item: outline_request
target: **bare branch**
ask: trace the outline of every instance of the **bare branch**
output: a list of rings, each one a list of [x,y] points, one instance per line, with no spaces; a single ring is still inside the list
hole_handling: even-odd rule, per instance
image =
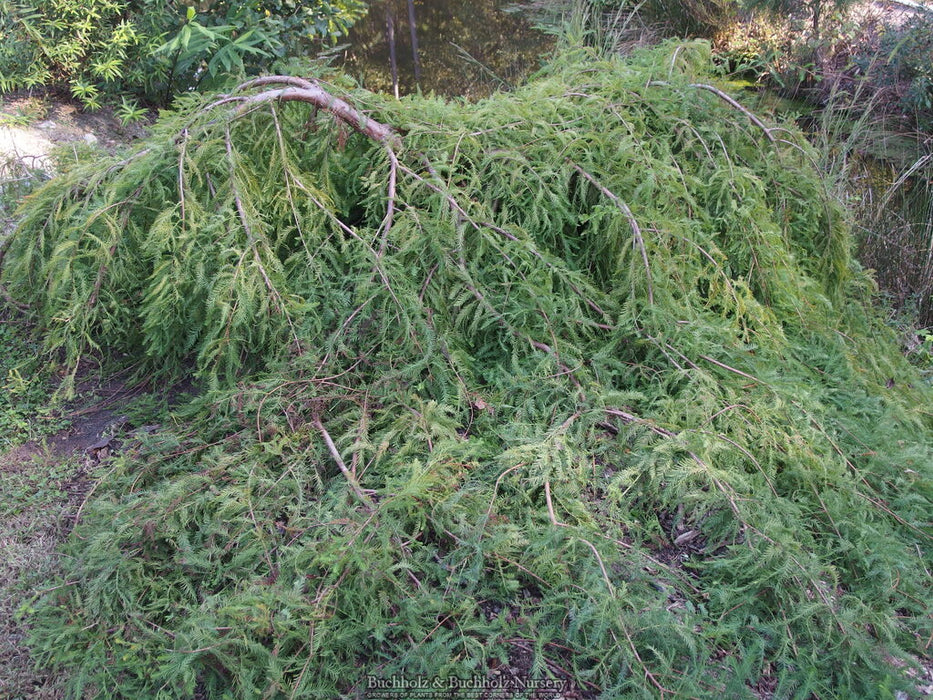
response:
[[[380,246],[377,257],[381,259],[385,252],[387,246],[389,230],[390,230],[393,222],[396,200],[397,174],[399,163],[397,158],[394,152],[391,148],[387,148],[390,164],[389,180],[387,188],[387,211],[381,226],[381,239]]]
[[[654,304],[651,271],[644,241],[640,227],[629,207],[623,200],[596,180],[592,175],[576,164],[572,164],[574,168],[606,196],[613,201],[626,217],[632,230],[635,243],[640,251],[646,271],[646,275],[649,303]]]
[[[344,100],[333,95],[325,90],[315,81],[285,76],[269,76],[248,81],[238,86],[235,92],[240,92],[254,88],[275,85],[284,85],[285,87],[268,90],[252,95],[229,95],[208,105],[207,110],[226,104],[235,103],[239,105],[237,112],[241,113],[255,106],[272,101],[291,101],[306,102],[331,113],[341,121],[360,133],[390,148],[401,147],[401,138],[395,130],[388,126],[367,117]]]
[[[757,116],[726,93],[719,89],[711,85],[699,83],[693,83],[690,87],[709,91],[716,95],[726,102],[731,106],[740,111],[754,124],[760,128],[771,143],[776,142],[770,130]]]
[[[324,426],[319,417],[314,416],[311,421],[313,426],[319,431],[331,455],[346,479],[357,498],[365,505],[370,508],[374,508],[374,503],[363,490],[354,476],[347,467],[330,435]]]
[[[771,129],[766,125],[753,113],[725,92],[714,86],[702,83],[691,83],[689,87],[708,91],[714,94],[731,106],[745,115],[751,122],[762,130],[767,138],[771,143],[775,143],[775,139],[771,132]],[[670,83],[663,81],[649,81],[648,86],[664,86],[671,87]]]

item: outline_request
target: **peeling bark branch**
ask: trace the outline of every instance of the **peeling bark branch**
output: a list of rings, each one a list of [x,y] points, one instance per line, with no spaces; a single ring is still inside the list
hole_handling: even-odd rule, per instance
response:
[[[233,94],[211,103],[207,109],[227,104],[234,103],[239,105],[238,112],[243,112],[255,106],[274,101],[294,101],[305,102],[327,111],[358,132],[390,148],[397,148],[401,146],[401,136],[389,126],[368,118],[344,100],[332,95],[321,87],[317,82],[289,76],[268,76],[248,81],[238,86],[234,93],[239,93],[253,88],[280,85],[284,87],[268,90],[252,95]]]

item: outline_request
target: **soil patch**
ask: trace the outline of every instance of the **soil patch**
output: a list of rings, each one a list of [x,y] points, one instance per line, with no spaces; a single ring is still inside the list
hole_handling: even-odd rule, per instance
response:
[[[52,159],[48,156],[54,149],[63,146],[78,148],[88,146],[98,146],[109,151],[145,136],[147,123],[141,122],[135,124],[123,125],[110,108],[103,108],[95,112],[85,112],[72,103],[45,96],[40,97],[14,94],[0,98],[0,161],[11,157],[23,161],[27,166],[48,171],[52,169]]]

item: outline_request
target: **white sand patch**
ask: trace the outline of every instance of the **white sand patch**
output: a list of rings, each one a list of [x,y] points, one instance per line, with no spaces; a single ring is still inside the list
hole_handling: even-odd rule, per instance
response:
[[[54,146],[53,142],[43,136],[33,129],[29,129],[13,127],[0,127],[0,160],[8,158],[16,158],[24,162],[27,166],[50,171],[52,166],[48,154]]]

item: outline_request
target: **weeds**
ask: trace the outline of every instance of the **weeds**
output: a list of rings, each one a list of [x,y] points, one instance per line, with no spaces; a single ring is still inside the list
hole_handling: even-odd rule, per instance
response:
[[[0,506],[0,696],[14,700],[57,700],[63,693],[62,682],[35,670],[25,642],[26,629],[14,620],[21,604],[58,573],[58,547],[64,533],[62,516],[66,510],[67,493],[64,486],[75,473],[76,463],[54,458],[45,441],[64,424],[53,409],[48,408],[51,389],[47,383],[48,375],[40,369],[43,357],[34,339],[6,311],[0,311],[0,375],[3,386],[0,392],[0,492],[3,496]],[[38,440],[40,445],[32,447],[22,444],[28,439]]]
[[[38,439],[60,429],[63,425],[59,410],[50,404],[48,357],[42,352],[39,344],[22,326],[11,319],[9,311],[0,311],[0,348],[4,349],[0,357],[0,451],[4,451],[28,439]]]

